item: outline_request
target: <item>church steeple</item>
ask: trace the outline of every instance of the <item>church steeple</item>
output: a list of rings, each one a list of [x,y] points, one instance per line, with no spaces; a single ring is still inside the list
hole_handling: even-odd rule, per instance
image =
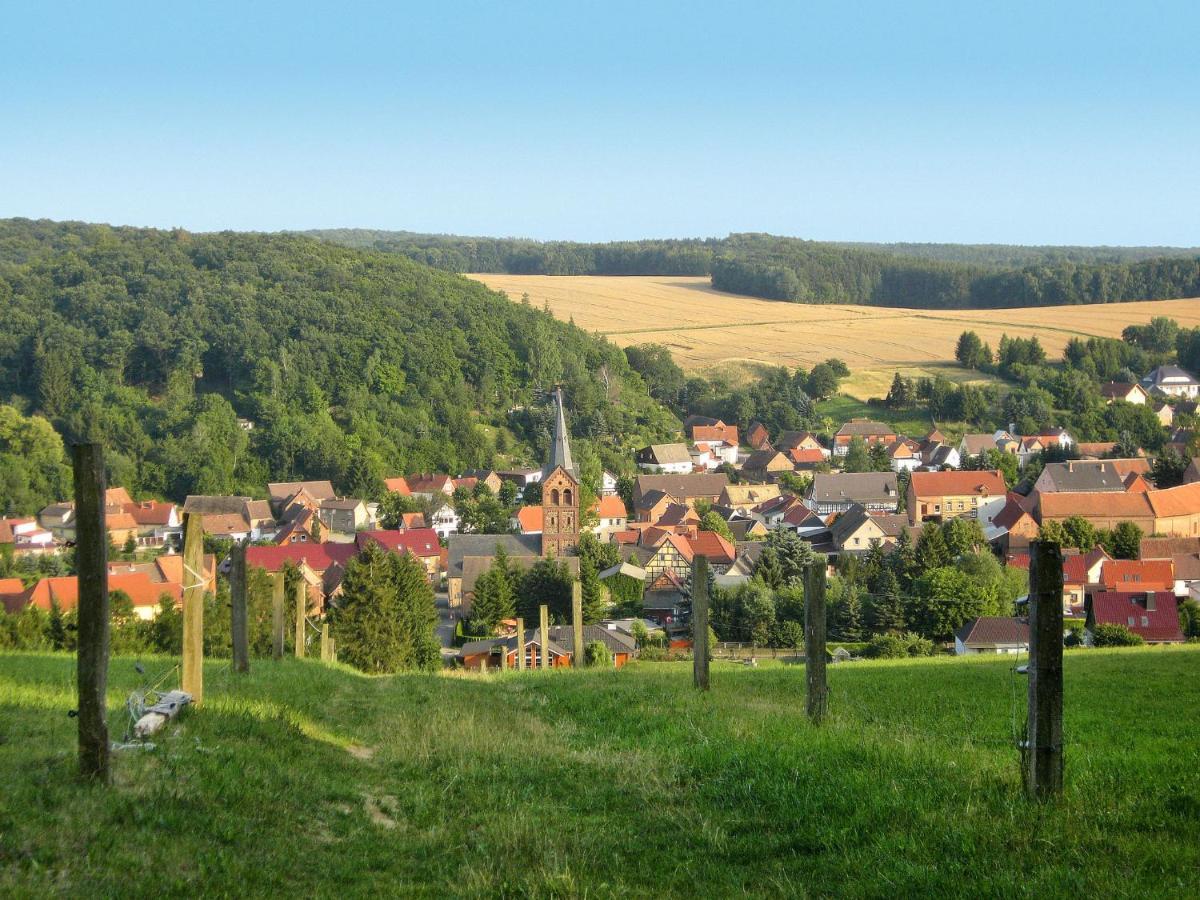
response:
[[[549,475],[555,468],[560,466],[578,480],[578,475],[572,460],[569,442],[569,433],[566,423],[561,387],[555,391],[556,409],[556,420],[553,438],[547,463],[543,470],[543,478]]]

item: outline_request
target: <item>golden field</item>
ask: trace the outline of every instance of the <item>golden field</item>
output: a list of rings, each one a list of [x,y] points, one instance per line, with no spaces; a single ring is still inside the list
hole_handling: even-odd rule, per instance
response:
[[[954,347],[962,330],[973,329],[995,349],[1001,336],[1038,336],[1050,357],[1057,359],[1071,336],[1119,337],[1124,327],[1165,314],[1186,327],[1200,326],[1200,299],[1012,309],[940,311],[846,305],[810,305],[771,301],[714,291],[707,277],[611,276],[528,276],[497,274],[469,275],[518,302],[524,294],[539,308],[546,304],[559,318],[604,335],[620,346],[652,342],[666,345],[684,370],[735,376],[762,365],[810,366],[831,356],[843,359],[854,373],[846,392],[862,398],[884,394],[895,370],[910,375],[940,373],[959,381],[982,378],[954,365]]]

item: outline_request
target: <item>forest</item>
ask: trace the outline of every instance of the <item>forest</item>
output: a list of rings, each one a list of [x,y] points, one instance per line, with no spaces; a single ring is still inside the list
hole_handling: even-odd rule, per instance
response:
[[[652,398],[620,349],[528,305],[515,304],[484,286],[392,254],[350,249],[298,235],[208,234],[12,219],[0,223],[0,406],[0,514],[30,514],[48,502],[70,496],[64,445],[104,437],[111,480],[135,493],[180,501],[190,493],[263,495],[267,481],[328,477],[342,493],[376,499],[383,493],[382,478],[399,473],[539,462],[550,436],[546,389],[562,383],[582,451],[618,458],[618,444],[661,438],[679,426],[677,420]]]
[[[923,244],[858,244],[821,242],[763,234],[733,234],[721,239],[674,240],[670,239],[607,243],[543,242],[514,238],[486,238],[348,229],[307,232],[334,243],[400,254],[431,266],[457,272],[563,275],[710,275],[715,289],[788,302],[860,304],[917,308],[992,308],[1173,299],[1200,295],[1200,249]]]

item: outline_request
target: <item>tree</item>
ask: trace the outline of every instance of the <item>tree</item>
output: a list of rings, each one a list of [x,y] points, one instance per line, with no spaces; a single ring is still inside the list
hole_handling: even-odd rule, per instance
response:
[[[598,640],[587,643],[584,648],[584,661],[586,666],[591,667],[611,667],[613,663],[612,657],[607,645]]]
[[[715,511],[709,510],[700,519],[699,530],[713,532],[724,538],[728,541],[733,542],[734,537],[727,522]]]
[[[828,363],[819,363],[809,372],[806,384],[806,392],[812,397],[819,400],[827,399],[837,392],[839,385],[838,375]]]
[[[1053,520],[1042,521],[1039,531],[1039,540],[1057,544],[1061,546],[1070,546],[1064,525],[1060,522]]]
[[[603,620],[607,606],[595,566],[589,559],[580,559],[580,582],[582,613],[584,624],[595,624]]]
[[[861,437],[855,435],[849,443],[846,454],[843,458],[842,466],[845,471],[851,473],[872,471],[872,461],[865,443]]]
[[[935,523],[927,522],[923,527],[915,547],[915,562],[917,570],[924,573],[940,568],[949,564],[952,559],[941,527]]]
[[[857,589],[850,585],[836,610],[835,630],[841,640],[855,642],[862,640],[863,634],[862,611]]]
[[[538,621],[540,605],[547,605],[552,622],[556,624],[569,624],[571,611],[573,578],[564,561],[551,558],[537,560],[519,579],[517,607],[518,613],[528,622]]]
[[[1077,548],[1081,553],[1088,553],[1095,547],[1097,540],[1097,530],[1091,522],[1079,516],[1070,516],[1061,523],[1065,538],[1062,544],[1064,546]]]
[[[1132,522],[1122,521],[1116,526],[1109,536],[1109,542],[1104,546],[1113,557],[1118,559],[1135,560],[1140,557],[1140,545],[1143,534],[1142,529]]]
[[[1156,457],[1153,463],[1151,477],[1156,488],[1161,489],[1180,485],[1183,481],[1184,474],[1190,462],[1184,455],[1174,448],[1167,448]]]
[[[494,634],[502,621],[515,616],[514,595],[510,573],[502,549],[498,547],[497,557],[493,559],[492,565],[476,579],[474,594],[468,626],[469,633],[475,636],[484,637]]]
[[[985,360],[984,346],[978,334],[973,331],[964,331],[960,336],[957,343],[955,356],[957,361],[965,368],[978,369],[991,362],[989,349]]]
[[[1181,602],[1178,609],[1181,632],[1188,638],[1200,638],[1200,603],[1193,599],[1188,599]]]
[[[905,605],[900,593],[900,584],[894,572],[885,568],[880,574],[876,590],[871,600],[869,610],[870,629],[876,633],[899,632],[907,628],[907,618],[905,614]]]
[[[440,652],[434,633],[437,618],[433,592],[422,565],[411,556],[390,553],[372,542],[346,564],[341,603],[331,611],[333,630],[337,643],[339,658],[367,672],[382,673],[411,669],[434,669],[440,664]]]

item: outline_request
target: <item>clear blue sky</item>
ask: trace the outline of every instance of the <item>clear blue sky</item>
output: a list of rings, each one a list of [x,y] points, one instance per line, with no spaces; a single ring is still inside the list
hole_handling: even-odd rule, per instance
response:
[[[756,3],[494,2],[358,3],[97,3],[9,3],[0,24],[0,214],[210,230],[349,226],[590,240],[768,231],[820,239],[1039,243],[1200,245],[1200,7],[1195,3],[1016,2]]]

